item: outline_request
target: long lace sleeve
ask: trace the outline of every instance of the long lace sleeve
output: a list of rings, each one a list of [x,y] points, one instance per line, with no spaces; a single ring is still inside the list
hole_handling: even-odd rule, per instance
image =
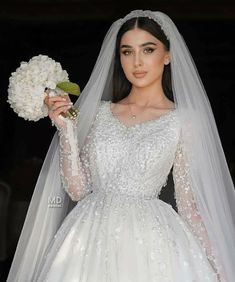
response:
[[[209,239],[206,229],[203,223],[202,219],[198,210],[191,186],[189,174],[189,168],[188,164],[185,159],[182,148],[182,142],[180,138],[176,152],[174,164],[173,169],[173,177],[175,189],[175,198],[177,206],[178,213],[186,223],[192,232],[199,240],[207,255],[208,260],[216,272],[218,273],[216,265],[217,265],[216,261]]]
[[[87,152],[80,153],[76,134],[76,130],[77,122],[67,119],[66,118],[64,127],[59,129],[57,128],[59,132],[60,158],[60,171],[61,179],[63,186],[65,190],[73,201],[79,201],[88,194],[91,190],[91,176],[89,168],[89,164]]]

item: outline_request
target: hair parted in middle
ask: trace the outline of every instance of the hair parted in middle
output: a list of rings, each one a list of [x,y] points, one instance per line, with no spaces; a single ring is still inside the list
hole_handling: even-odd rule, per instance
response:
[[[118,32],[116,40],[115,53],[114,65],[113,78],[113,95],[112,100],[114,103],[119,101],[124,98],[130,93],[131,89],[131,84],[127,79],[124,73],[121,65],[120,56],[120,45],[122,37],[127,31],[137,28],[141,29],[148,32],[162,42],[166,50],[170,52],[170,43],[160,25],[154,20],[147,17],[136,17],[126,21],[121,27]],[[169,99],[173,101],[173,96],[171,78],[171,72],[170,63],[166,65],[165,64],[162,79],[162,85],[164,93]]]

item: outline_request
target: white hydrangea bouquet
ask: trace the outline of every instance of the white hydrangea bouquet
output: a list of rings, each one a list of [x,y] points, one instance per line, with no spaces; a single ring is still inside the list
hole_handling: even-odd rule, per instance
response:
[[[11,75],[9,80],[8,95],[8,99],[7,101],[16,113],[25,120],[36,121],[47,116],[48,114],[48,110],[44,102],[46,95],[66,95],[71,94],[79,96],[80,92],[80,89],[78,85],[69,81],[69,79],[67,71],[63,70],[60,64],[52,59],[45,55],[38,55],[30,59],[29,62],[21,62],[20,66]],[[76,117],[78,113],[78,109],[72,108],[67,112],[66,117],[72,118],[72,119]]]

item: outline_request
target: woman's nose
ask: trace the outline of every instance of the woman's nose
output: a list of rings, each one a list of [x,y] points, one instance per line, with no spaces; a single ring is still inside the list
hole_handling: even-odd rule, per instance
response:
[[[134,66],[137,67],[141,66],[143,63],[141,58],[139,54],[135,54],[134,59]]]

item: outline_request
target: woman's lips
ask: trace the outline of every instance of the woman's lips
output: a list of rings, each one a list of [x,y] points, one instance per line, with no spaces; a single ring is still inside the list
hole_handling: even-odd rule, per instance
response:
[[[133,75],[137,78],[143,78],[146,74],[148,72],[134,72]]]

